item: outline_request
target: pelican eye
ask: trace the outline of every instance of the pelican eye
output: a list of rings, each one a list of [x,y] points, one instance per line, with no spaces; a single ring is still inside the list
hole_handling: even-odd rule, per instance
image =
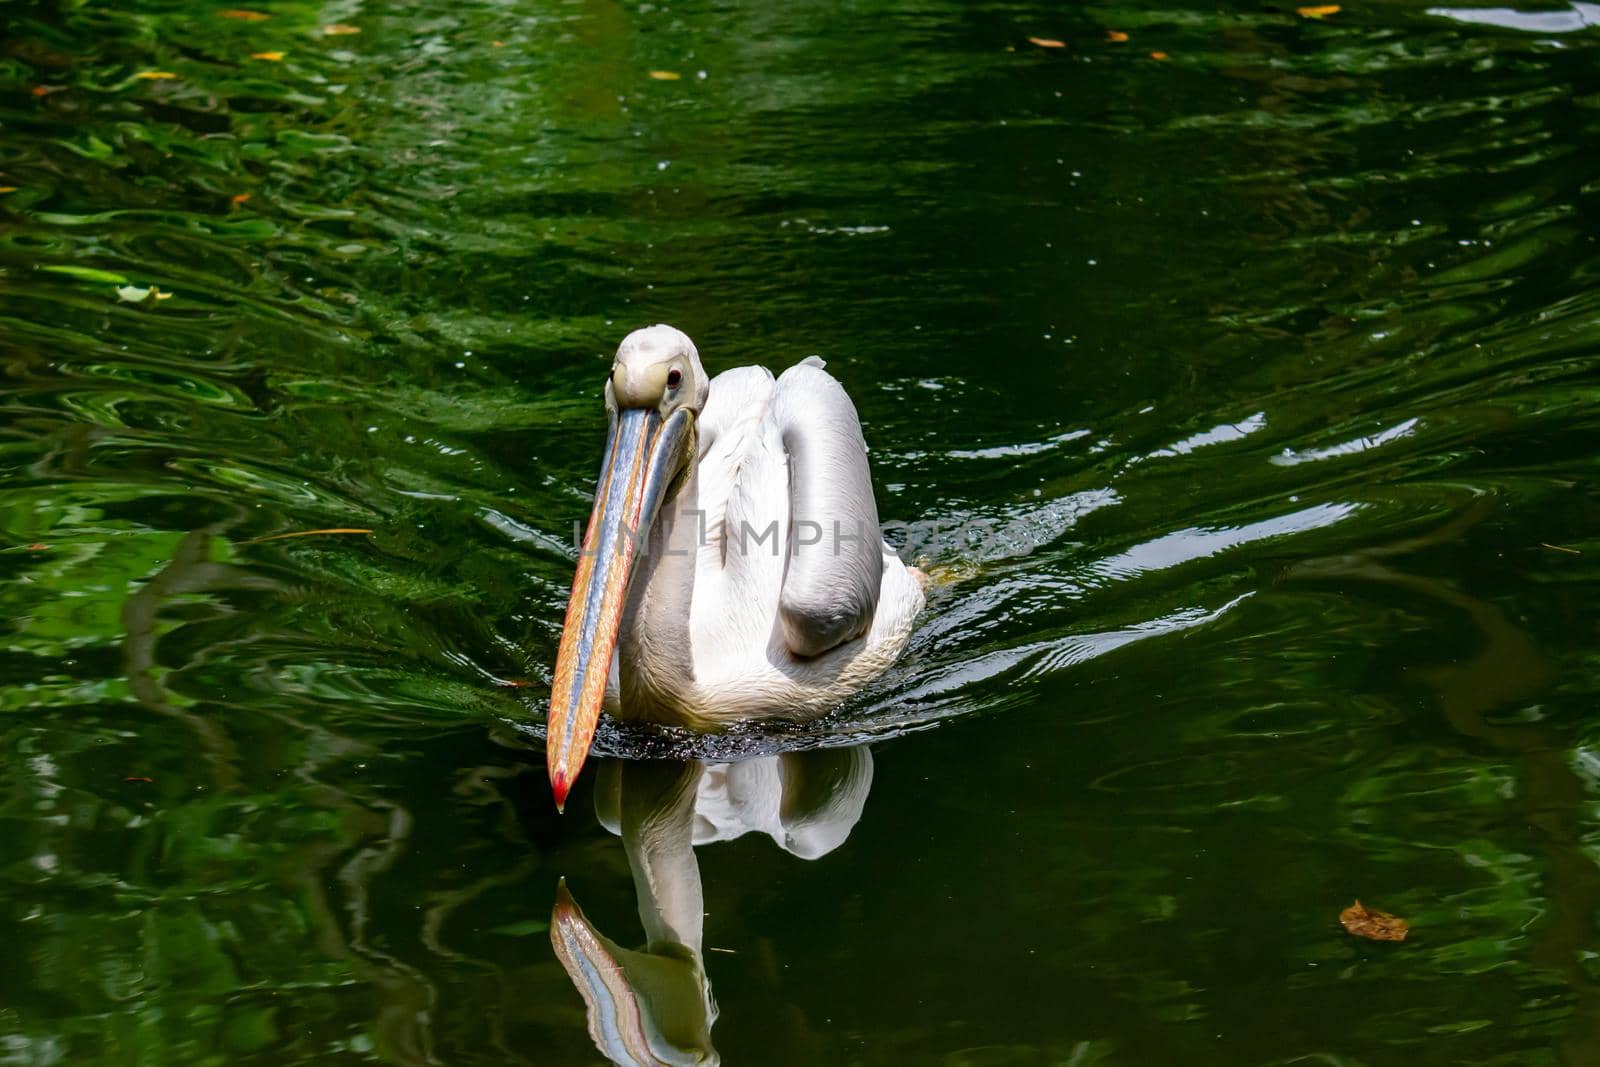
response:
[[[667,385],[669,389],[675,389],[680,385],[682,376],[681,372],[678,368],[674,368],[669,371],[667,378]]]

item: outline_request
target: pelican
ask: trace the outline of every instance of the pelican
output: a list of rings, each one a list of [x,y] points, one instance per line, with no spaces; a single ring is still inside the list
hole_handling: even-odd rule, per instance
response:
[[[623,720],[654,721],[712,733],[742,721],[773,717],[808,719],[822,715],[887,669],[904,648],[923,600],[922,573],[906,566],[882,538],[859,418],[844,389],[814,356],[774,377],[765,367],[737,367],[708,380],[694,343],[680,330],[661,324],[631,332],[621,343],[603,389],[610,433],[558,648],[547,722],[547,768],[558,809],[584,764],[602,708]]]

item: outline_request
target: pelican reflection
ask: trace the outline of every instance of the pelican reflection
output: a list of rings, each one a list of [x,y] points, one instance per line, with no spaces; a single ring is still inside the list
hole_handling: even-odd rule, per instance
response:
[[[861,815],[873,777],[870,751],[863,747],[782,754],[732,763],[609,760],[599,767],[595,805],[600,822],[622,838],[634,882],[646,944],[640,949],[626,949],[601,933],[584,915],[563,881],[552,913],[551,937],[555,952],[586,1003],[590,1035],[600,1052],[617,1065],[718,1064],[710,1033],[718,1013],[703,963],[703,891],[694,847],[763,832],[785,851],[810,861],[842,845]]]

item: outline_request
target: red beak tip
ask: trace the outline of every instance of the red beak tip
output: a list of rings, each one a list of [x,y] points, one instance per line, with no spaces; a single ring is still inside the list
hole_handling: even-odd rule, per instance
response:
[[[554,799],[558,812],[563,814],[570,787],[564,775],[557,774],[551,777],[551,786]]]

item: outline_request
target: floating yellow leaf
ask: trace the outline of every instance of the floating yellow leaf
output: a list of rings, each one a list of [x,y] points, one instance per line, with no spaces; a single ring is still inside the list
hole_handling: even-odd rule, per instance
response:
[[[679,73],[666,70],[650,70],[647,75],[652,79],[664,81],[673,81],[680,80],[681,76]]]
[[[0,186],[0,194],[7,194],[18,191],[18,187],[10,186]]]
[[[1409,931],[1409,924],[1406,920],[1385,912],[1368,908],[1358,900],[1340,913],[1340,922],[1348,932],[1355,936],[1381,941],[1405,941]]]
[[[363,535],[372,533],[372,529],[360,528],[327,528],[310,530],[289,532],[255,538],[244,543],[258,543],[293,538],[322,535]]]
[[[282,61],[286,53],[282,51],[266,51],[251,54],[252,59],[275,62]]]
[[[217,17],[245,21],[264,21],[270,19],[272,15],[252,10],[240,9],[227,9],[218,13]]]
[[[1116,43],[1122,43],[1129,41],[1129,35],[1125,32],[1114,30],[1106,30],[1106,38],[1109,42]]]
[[[1149,54],[1151,59],[1159,61],[1164,61],[1169,59],[1169,55],[1163,51],[1153,51]]]
[[[361,32],[360,27],[348,24],[338,23],[322,26],[322,32],[326,35],[333,36],[357,34]]]
[[[1341,6],[1336,4],[1305,6],[1296,8],[1296,13],[1303,17],[1315,19],[1321,19],[1337,13],[1341,10]]]
[[[142,71],[136,73],[135,77],[147,80],[170,80],[179,77],[175,73],[166,71]]]
[[[1066,43],[1060,40],[1036,37],[1029,37],[1028,41],[1036,46],[1044,48],[1066,48]]]

